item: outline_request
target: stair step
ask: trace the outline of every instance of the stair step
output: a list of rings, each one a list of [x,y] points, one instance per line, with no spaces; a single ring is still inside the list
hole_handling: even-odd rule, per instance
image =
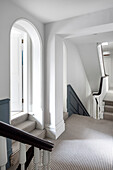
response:
[[[105,105],[104,107],[104,111],[107,112],[112,112],[113,114],[113,106]]]
[[[105,105],[113,106],[113,101],[109,101],[105,100],[104,99]]]
[[[17,164],[19,159],[19,154],[20,146],[19,141],[18,143],[17,141],[13,143],[12,146],[12,152],[13,152],[10,159],[11,161],[11,166],[13,166]],[[43,130],[34,129],[34,130],[29,133],[35,136],[43,139],[44,137],[45,139],[45,131],[46,133],[45,129]],[[27,151],[30,146],[28,145],[26,145],[26,149]]]
[[[22,114],[20,117],[20,115],[17,117],[11,120],[11,125],[15,126],[27,120],[29,115],[27,112],[26,114]]]
[[[104,112],[103,117],[103,119],[113,121],[113,114],[108,112]]]
[[[63,118],[65,122],[68,117],[68,112],[63,112]]]
[[[36,122],[35,121],[27,120],[15,126],[17,128],[24,131],[29,132],[33,131],[34,130],[36,126]]]
[[[29,133],[37,137],[44,139],[45,137],[46,131],[45,130],[41,130],[35,129],[31,132]]]

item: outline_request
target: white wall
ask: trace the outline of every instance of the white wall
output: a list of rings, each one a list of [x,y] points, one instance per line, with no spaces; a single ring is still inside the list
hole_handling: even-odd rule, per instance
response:
[[[105,70],[107,75],[109,75],[108,79],[109,81],[108,80],[109,84],[109,89],[113,89],[113,55],[111,52],[110,56],[104,57]]]
[[[111,82],[112,78],[111,76],[112,66],[112,60],[110,56],[106,56],[108,57],[104,57],[104,61],[105,71],[108,76],[109,74],[108,81],[109,79],[108,84],[109,89],[111,85],[112,80]]]
[[[84,67],[89,83],[92,91],[98,91],[100,83],[101,72],[100,67],[99,59],[97,49],[97,44],[95,43],[89,42],[91,43],[83,43],[82,45],[82,43],[78,45],[77,43],[77,47],[79,51],[79,53],[81,57]]]
[[[12,4],[11,2],[7,0],[2,0],[4,1],[0,1],[0,37],[0,73],[0,99],[9,98],[10,96],[10,60],[10,31],[13,24],[17,19],[24,18],[28,20],[35,25],[35,26],[39,32],[41,36],[41,37],[44,44],[44,25],[33,16],[17,6]]]
[[[86,108],[90,115],[91,113],[90,99],[91,95],[91,89],[86,75],[79,52],[77,48],[72,42],[68,41],[67,42],[66,44],[67,48],[67,53],[68,51],[67,58],[67,83],[71,85],[80,99],[83,104]]]
[[[111,55],[111,81],[110,88],[112,88],[113,90],[113,52]]]
[[[56,89],[56,83],[58,86],[58,82],[59,80],[57,77],[59,72],[58,67],[58,63],[56,63],[59,59],[57,61],[56,57],[62,57],[62,52],[61,50],[57,52],[56,44],[56,35],[60,35],[63,37],[61,38],[66,38],[69,36],[81,36],[93,34],[100,32],[104,32],[105,30],[109,30],[113,28],[113,24],[109,25],[109,24],[113,22],[113,9],[108,9],[110,10],[105,10],[82,16],[76,17],[74,17],[70,19],[60,21],[47,24],[45,24],[45,124],[51,127],[51,118],[53,117],[55,121],[53,122],[55,123],[54,128],[57,132],[57,125],[61,126],[60,125],[60,120],[61,122],[62,117],[62,112],[60,117],[60,113],[56,112],[55,107],[58,105],[55,94],[58,93],[61,100],[62,95],[63,91],[60,95],[61,90]],[[88,88],[89,89],[85,88],[85,96],[87,96],[87,100],[89,100],[90,96],[89,90],[90,91],[86,81],[85,87],[88,87]],[[59,110],[61,111],[63,106],[59,105]],[[85,101],[84,100],[81,93],[81,100]],[[86,106],[88,102],[84,103],[85,107]],[[61,83],[59,86],[62,89]],[[59,116],[61,119],[57,120]],[[62,76],[60,72],[60,79],[61,77]],[[100,76],[100,72],[98,76],[99,78]],[[62,131],[61,134],[63,132],[63,128],[62,127]],[[90,110],[88,107],[87,105],[87,109]],[[96,68],[95,70],[95,75],[96,73]],[[83,78],[85,77],[82,74]],[[58,71],[57,73],[55,72]],[[55,115],[58,114],[57,116]]]

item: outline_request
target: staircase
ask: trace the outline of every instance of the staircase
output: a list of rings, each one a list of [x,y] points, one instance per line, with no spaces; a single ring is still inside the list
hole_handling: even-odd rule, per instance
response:
[[[104,100],[105,104],[104,109],[103,119],[113,121],[113,101]]]
[[[106,95],[103,101],[104,101],[105,105],[104,106],[104,110],[103,119],[113,121],[113,91],[111,88],[106,94]]]
[[[16,118],[11,121],[11,125],[12,125],[16,128],[21,129],[19,130],[23,130],[39,138],[40,138],[44,139],[45,137],[45,130],[40,130],[36,128],[36,123],[35,119],[33,122],[33,120],[29,120],[30,115],[29,114],[26,114],[22,115]],[[18,164],[19,159],[19,155],[20,147],[19,142],[12,140],[12,154],[10,159],[11,163],[11,167],[16,165],[17,164]],[[26,150],[28,150],[30,146],[28,144],[26,148],[28,149]]]

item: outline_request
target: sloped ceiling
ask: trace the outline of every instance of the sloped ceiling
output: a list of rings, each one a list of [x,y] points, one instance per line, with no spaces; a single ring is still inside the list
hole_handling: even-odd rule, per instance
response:
[[[97,43],[108,42],[113,42],[113,32],[107,32],[105,33],[97,34],[86,36],[79,37],[70,39],[77,47],[82,60],[87,77],[91,87],[92,91],[98,91],[99,87],[100,80],[101,74],[99,62],[97,48]],[[108,43],[111,45],[108,47],[105,48],[109,48],[111,51],[113,48],[113,43]]]

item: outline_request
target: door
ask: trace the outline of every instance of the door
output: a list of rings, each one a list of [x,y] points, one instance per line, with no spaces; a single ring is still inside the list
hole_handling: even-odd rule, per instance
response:
[[[14,112],[21,112],[22,110],[22,39],[21,34],[17,31],[12,31],[11,36],[11,76],[10,74],[11,78],[11,111]]]

